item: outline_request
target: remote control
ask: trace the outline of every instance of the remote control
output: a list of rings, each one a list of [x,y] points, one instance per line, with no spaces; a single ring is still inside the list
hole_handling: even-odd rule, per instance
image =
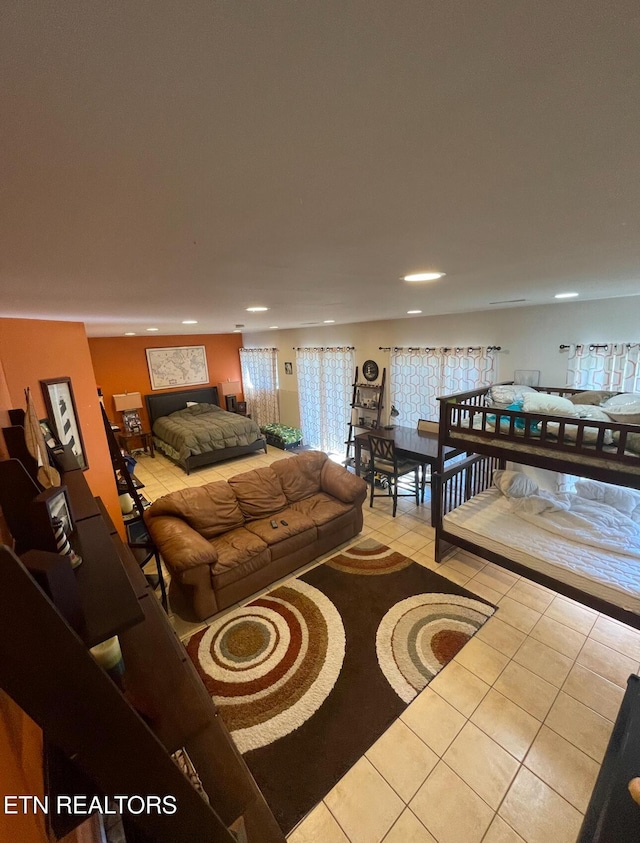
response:
[[[281,523],[284,526],[288,526],[288,522],[285,520],[281,520],[280,524]]]
[[[278,525],[277,523],[273,518],[270,522],[271,527],[275,529],[279,526]]]

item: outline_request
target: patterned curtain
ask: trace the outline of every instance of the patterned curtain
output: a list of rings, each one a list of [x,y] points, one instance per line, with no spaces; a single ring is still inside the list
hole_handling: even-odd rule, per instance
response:
[[[242,348],[239,350],[243,387],[243,393],[253,420],[260,425],[280,421],[278,394],[277,363],[277,348]]]
[[[301,424],[304,444],[330,454],[343,455],[351,410],[352,385],[355,368],[354,348],[300,348],[295,350]]]
[[[399,410],[398,425],[414,426],[418,419],[439,420],[438,397],[479,388],[495,381],[495,353],[492,347],[456,348],[392,349],[390,360],[390,388],[391,402]]]
[[[411,427],[417,424],[418,419],[438,419],[438,406],[436,398],[439,393],[440,375],[440,355],[437,349],[412,349],[392,349],[390,357],[390,405],[398,408],[399,416],[395,419],[398,425]]]
[[[567,364],[567,385],[575,388],[588,389],[598,389],[623,392],[640,392],[640,343],[625,343],[625,344],[575,345],[570,346]]]

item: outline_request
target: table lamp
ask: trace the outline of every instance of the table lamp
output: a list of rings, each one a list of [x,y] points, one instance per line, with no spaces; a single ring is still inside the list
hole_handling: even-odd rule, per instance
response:
[[[235,412],[237,407],[236,398],[238,392],[240,392],[240,381],[230,381],[218,383],[218,391],[219,397],[224,395],[226,411]]]
[[[143,407],[142,397],[140,392],[131,392],[133,393],[114,394],[113,399],[115,410],[123,413],[123,421],[125,430],[129,427],[128,418],[135,422],[135,419],[138,415],[137,411]],[[132,420],[132,416],[127,417],[128,412],[134,415]],[[140,424],[138,416],[136,427]]]
[[[390,410],[388,422],[384,429],[392,429],[394,426],[391,421],[399,416],[399,411],[393,404]]]

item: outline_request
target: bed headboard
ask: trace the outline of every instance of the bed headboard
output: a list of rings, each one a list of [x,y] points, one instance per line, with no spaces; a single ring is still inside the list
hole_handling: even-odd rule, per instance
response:
[[[207,403],[219,406],[218,391],[216,386],[156,394],[145,394],[145,401],[151,429],[156,419],[185,408],[187,402]]]

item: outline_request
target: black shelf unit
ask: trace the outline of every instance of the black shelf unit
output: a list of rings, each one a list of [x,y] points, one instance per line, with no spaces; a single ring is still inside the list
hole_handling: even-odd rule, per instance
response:
[[[354,381],[352,385],[351,415],[348,430],[348,437],[346,441],[346,453],[343,465],[354,467],[355,461],[352,450],[354,446],[354,438],[358,433],[368,430],[374,430],[382,428],[382,412],[384,408],[384,395],[386,379],[386,368],[383,368],[380,381],[376,383],[363,382],[359,380],[360,369],[356,366]]]

